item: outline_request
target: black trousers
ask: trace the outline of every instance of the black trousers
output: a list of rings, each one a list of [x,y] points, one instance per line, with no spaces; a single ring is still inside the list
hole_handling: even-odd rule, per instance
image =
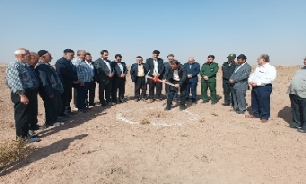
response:
[[[149,99],[154,99],[154,94],[157,94],[155,95],[156,99],[160,99],[161,98],[162,84],[161,82],[157,82],[155,83],[154,81],[150,80],[148,80],[149,88]],[[154,93],[155,91],[156,88],[156,93]]]
[[[306,130],[306,99],[304,98],[302,98],[294,94],[290,94],[289,97],[290,97],[292,112],[292,120],[291,125],[293,126],[297,126],[302,128],[300,129]]]
[[[20,97],[19,95],[12,92],[11,93],[11,99],[14,104],[14,115],[16,131],[16,135],[17,137],[26,138],[29,130],[30,120],[30,116],[31,106],[27,105],[24,104],[20,102]],[[33,96],[32,92],[34,92],[30,89],[26,89],[25,92],[26,97],[31,101],[32,96]]]
[[[145,80],[145,77],[136,77],[135,84],[135,86],[134,91],[135,91],[134,95],[135,99],[144,98],[146,97],[147,84]],[[141,91],[141,97],[140,94],[140,89]]]
[[[99,83],[99,97],[100,103],[104,106],[111,101],[110,96],[111,98],[112,82],[112,81],[105,82],[103,81]]]
[[[88,91],[86,99],[88,99],[89,105],[95,104],[94,103],[95,95],[96,87],[96,83],[97,82],[93,81],[89,83]]]
[[[117,102],[117,96],[118,90],[119,92],[118,96],[119,100],[123,100],[124,98],[125,88],[125,84],[126,78],[122,78],[116,77],[113,79],[112,90],[112,102]]]
[[[62,86],[64,87],[64,91],[61,95],[62,103],[63,105],[62,106],[61,115],[63,115],[67,112],[65,111],[71,111],[70,104],[72,96],[72,87],[70,86]]]
[[[30,96],[28,105],[31,110],[30,109],[29,116],[29,129],[31,130],[35,130],[36,127],[38,122],[37,115],[38,117],[38,101],[37,97],[38,93],[38,89],[32,89],[31,92],[31,98]]]
[[[180,94],[180,105],[181,107],[185,107],[186,98],[186,94],[187,86],[188,85],[184,84],[179,88]],[[177,91],[177,88],[173,86],[170,86],[168,95],[167,100],[167,107],[171,107],[174,96]],[[174,84],[177,84],[177,82],[174,82]]]
[[[61,111],[61,110],[63,107],[62,99],[60,94],[54,94],[54,96],[53,98],[45,97],[42,98],[44,102],[45,114],[45,124],[47,125],[51,125],[57,121],[58,116],[60,116],[62,112]]]
[[[234,106],[233,101],[233,87],[230,83],[228,79],[223,79],[223,86],[224,100],[224,104],[232,104],[232,106]]]

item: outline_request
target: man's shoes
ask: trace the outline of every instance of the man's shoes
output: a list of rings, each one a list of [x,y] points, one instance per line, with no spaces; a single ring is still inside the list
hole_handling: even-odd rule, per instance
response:
[[[116,103],[112,102],[110,102],[106,105],[110,106],[114,106]]]
[[[29,130],[28,133],[28,137],[31,138],[38,138],[38,136],[33,130]]]
[[[140,100],[140,98],[135,98],[134,100],[135,102],[139,102]]]
[[[180,106],[179,110],[182,111],[186,109],[186,107],[184,106]]]
[[[306,130],[302,129],[298,129],[298,132],[302,133],[306,133]]]
[[[268,119],[261,119],[262,124],[263,123],[267,123],[268,121]]]
[[[226,103],[221,104],[224,106],[230,106],[230,104]]]
[[[63,116],[59,116],[57,119],[58,122],[64,122],[68,120],[69,118]]]
[[[29,137],[28,140],[30,142],[40,142],[42,140],[40,138],[36,137]]]
[[[236,111],[238,115],[239,114],[245,114],[245,111]]]
[[[47,128],[51,126],[57,127],[62,125],[64,123],[56,122],[52,124],[47,124],[45,125],[46,127]]]
[[[167,107],[163,110],[167,111],[171,110],[171,107]]]
[[[299,126],[290,124],[290,126],[288,127],[295,129],[300,129],[302,127]]]
[[[208,103],[210,101],[208,100],[203,100],[202,103]]]
[[[149,103],[153,103],[154,100],[152,99],[148,99],[147,102]]]

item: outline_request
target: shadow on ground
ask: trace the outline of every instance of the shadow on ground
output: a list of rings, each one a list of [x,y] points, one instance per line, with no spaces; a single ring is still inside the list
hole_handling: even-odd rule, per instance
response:
[[[278,117],[283,119],[283,120],[289,124],[291,123],[292,118],[291,107],[287,106],[286,106],[278,112]]]
[[[51,144],[51,145],[41,148],[40,148],[35,151],[28,157],[24,159],[17,163],[13,163],[3,168],[2,173],[1,171],[0,176],[3,176],[11,173],[21,168],[31,164],[39,160],[47,157],[53,154],[55,154],[63,151],[67,149],[72,142],[76,140],[80,140],[88,136],[88,134],[82,134],[71,138],[66,138],[59,141]]]

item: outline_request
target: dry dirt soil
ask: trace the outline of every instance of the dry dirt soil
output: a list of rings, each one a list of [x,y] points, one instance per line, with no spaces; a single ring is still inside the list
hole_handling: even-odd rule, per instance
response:
[[[32,143],[37,148],[29,157],[9,167],[5,167],[0,174],[0,183],[42,183],[46,184],[95,183],[135,184],[140,183],[176,184],[180,183],[209,184],[215,184],[282,183],[286,184],[305,183],[306,157],[305,135],[287,127],[291,117],[290,102],[286,91],[290,81],[295,72],[300,67],[277,67],[278,73],[277,80],[274,82],[271,107],[271,120],[264,125],[257,119],[245,119],[244,115],[240,115],[230,112],[230,108],[222,106],[223,100],[221,77],[219,71],[217,88],[218,94],[221,98],[217,105],[199,103],[194,106],[188,106],[187,110],[182,112],[176,107],[168,112],[164,112],[165,100],[149,104],[143,101],[135,102],[129,98],[133,96],[133,87],[129,75],[126,90],[127,102],[105,109],[101,107],[95,107],[87,113],[79,113],[75,115],[63,126],[49,129],[38,132],[42,139],[40,143]],[[15,134],[13,114],[13,106],[10,100],[10,90],[5,86],[4,66],[1,70],[0,112],[1,116],[0,124],[1,132],[0,141],[15,138]],[[44,109],[41,99],[39,99],[39,124],[44,124]],[[247,91],[247,101],[250,106],[250,91]]]

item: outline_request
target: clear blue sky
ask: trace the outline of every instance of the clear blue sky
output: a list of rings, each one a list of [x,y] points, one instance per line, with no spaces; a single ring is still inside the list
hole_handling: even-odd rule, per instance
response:
[[[24,47],[36,52],[42,49],[48,50],[53,56],[53,63],[62,56],[62,51],[67,48],[75,50],[83,49],[91,53],[95,61],[99,56],[99,52],[103,49],[109,50],[112,61],[115,54],[123,54],[123,60],[129,64],[135,62],[135,57],[139,55],[145,58],[151,57],[152,51],[156,49],[160,50],[162,58],[166,59],[167,55],[171,53],[181,62],[186,62],[189,56],[194,56],[199,63],[205,62],[208,55],[212,54],[216,56],[216,61],[220,64],[225,61],[228,54],[233,53],[246,55],[250,64],[255,65],[257,56],[264,53],[270,54],[272,65],[300,65],[306,55],[306,0],[209,0],[162,0],[151,1],[147,0],[85,0],[0,0],[0,47],[1,63],[7,63],[14,60],[13,51],[20,47]]]

